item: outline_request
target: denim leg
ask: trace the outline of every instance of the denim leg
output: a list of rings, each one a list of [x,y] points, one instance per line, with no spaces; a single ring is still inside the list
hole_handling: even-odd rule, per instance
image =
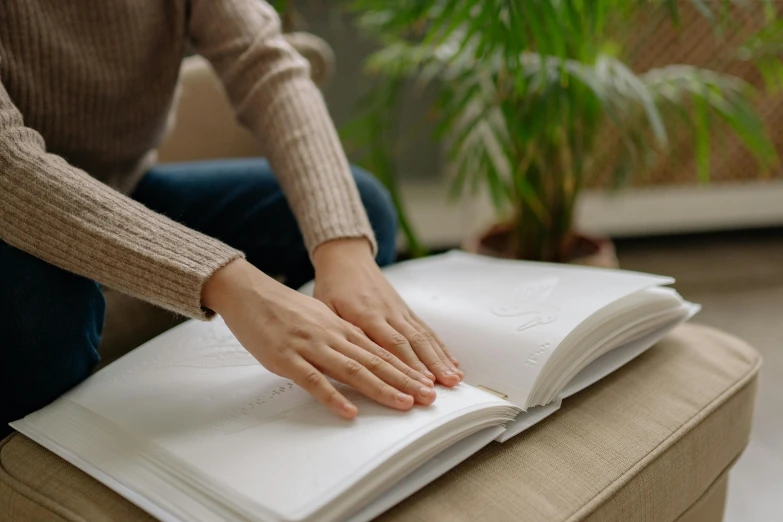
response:
[[[87,377],[99,360],[97,350],[104,322],[105,302],[99,285],[93,281],[60,269],[5,243],[0,240],[0,352],[0,437],[11,431],[6,424],[46,405]]]
[[[375,235],[378,247],[376,258],[378,265],[383,267],[395,263],[397,252],[397,243],[398,221],[396,211],[388,191],[374,176],[357,167],[352,167],[352,172],[363,203]]]
[[[285,283],[295,288],[313,278],[313,269],[296,220],[267,161],[253,158],[160,165],[149,171],[141,181],[132,197],[152,209],[203,233],[217,238],[246,253],[249,261],[269,275],[283,278]],[[353,173],[376,236],[379,248],[376,262],[383,266],[393,262],[396,255],[396,238],[397,218],[388,193],[373,176],[355,167]]]

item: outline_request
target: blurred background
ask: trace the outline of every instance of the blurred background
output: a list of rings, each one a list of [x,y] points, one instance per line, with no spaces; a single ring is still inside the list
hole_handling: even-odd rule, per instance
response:
[[[378,176],[390,190],[401,218],[401,257],[413,257],[457,247],[504,257],[619,267],[675,276],[680,294],[704,306],[696,320],[738,335],[758,348],[765,358],[752,441],[731,476],[726,521],[783,519],[779,498],[783,486],[783,352],[779,348],[783,302],[783,173],[780,162],[783,151],[783,22],[779,22],[781,3],[763,0],[574,0],[472,1],[445,0],[277,1],[287,32],[315,34],[326,42],[322,88],[352,160]]]

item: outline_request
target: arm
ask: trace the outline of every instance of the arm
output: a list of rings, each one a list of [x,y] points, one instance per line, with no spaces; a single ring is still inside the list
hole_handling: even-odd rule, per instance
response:
[[[374,342],[402,359],[410,368],[450,386],[458,383],[463,375],[446,348],[428,327],[416,318],[388,283],[374,261],[375,241],[344,153],[320,93],[310,79],[307,62],[290,47],[281,34],[279,18],[271,6],[261,0],[191,0],[189,31],[196,50],[211,62],[226,89],[240,121],[254,133],[264,145],[271,164],[297,218],[316,270],[316,296],[343,318],[362,329]]]
[[[0,239],[54,265],[192,317],[203,318],[213,310],[221,313],[244,346],[270,370],[292,374],[298,382],[343,417],[354,417],[357,409],[338,393],[312,363],[382,403],[401,409],[411,408],[415,398],[422,403],[434,401],[434,394],[418,374],[407,370],[402,363],[357,332],[319,302],[284,287],[241,259],[242,254],[214,239],[177,224],[109,188],[57,156],[46,153],[42,136],[23,125],[22,116],[0,83]]]
[[[210,62],[223,83],[240,122],[258,137],[299,223],[307,246],[311,253],[320,243],[339,238],[367,238],[375,251],[374,237],[349,168],[347,160],[320,92],[310,79],[308,63],[286,42],[281,33],[279,18],[271,6],[260,0],[191,0],[189,31],[195,49]]]
[[[213,273],[242,254],[219,241],[182,226],[150,210],[96,180],[59,157],[46,152],[43,138],[35,131],[24,126],[22,116],[0,82],[0,239],[56,266],[190,317],[205,318],[208,312],[201,307],[202,286]]]

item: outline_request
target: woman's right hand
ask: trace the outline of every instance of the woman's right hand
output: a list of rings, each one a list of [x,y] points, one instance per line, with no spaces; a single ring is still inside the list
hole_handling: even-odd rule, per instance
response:
[[[242,259],[236,259],[217,271],[204,285],[202,300],[204,306],[220,314],[241,344],[269,371],[289,379],[305,389],[317,400],[342,417],[350,419],[357,415],[357,408],[340,393],[326,377],[330,377],[351,387],[381,404],[400,410],[409,410],[416,402],[428,406],[436,397],[432,381],[406,365],[388,351],[374,343],[359,329],[339,317],[321,302],[282,285]]]

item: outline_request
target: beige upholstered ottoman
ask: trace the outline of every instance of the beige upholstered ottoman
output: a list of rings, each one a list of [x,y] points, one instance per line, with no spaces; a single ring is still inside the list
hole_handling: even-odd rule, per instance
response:
[[[559,412],[507,444],[490,446],[379,518],[384,521],[564,521],[568,520],[718,522],[722,517],[728,472],[748,441],[760,358],[756,351],[741,341],[717,331],[698,326],[683,326],[655,347],[614,374],[566,401]],[[19,434],[0,442],[0,521],[109,521],[118,522],[152,520],[148,515],[69,464]]]

